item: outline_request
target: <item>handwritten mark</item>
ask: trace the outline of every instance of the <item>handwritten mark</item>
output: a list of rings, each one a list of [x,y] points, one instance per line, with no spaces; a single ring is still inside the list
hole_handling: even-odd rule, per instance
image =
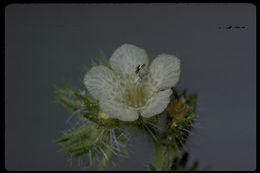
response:
[[[233,26],[230,26],[226,27],[226,29],[231,29],[232,27]]]
[[[234,26],[230,25],[229,26],[223,27],[220,26],[217,28],[222,29],[222,28],[230,30],[231,29],[244,29],[247,27],[243,26],[236,26],[238,25]]]

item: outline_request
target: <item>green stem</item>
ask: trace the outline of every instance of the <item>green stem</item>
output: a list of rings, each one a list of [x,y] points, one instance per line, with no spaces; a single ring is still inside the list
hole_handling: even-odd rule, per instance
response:
[[[102,119],[97,116],[97,113],[88,112],[83,114],[85,118],[86,118],[92,121],[101,126],[114,127],[124,125],[135,125],[139,122],[135,121],[133,122],[121,121],[117,119],[112,118],[106,119]]]
[[[170,171],[171,169],[172,163],[176,153],[175,154],[175,150],[171,147],[173,146],[165,145],[164,145],[158,142],[159,143],[155,143],[155,156],[153,166],[157,171]]]
[[[163,159],[162,155],[162,151],[163,147],[160,143],[156,143],[154,144],[155,148],[155,160],[153,165],[157,171],[162,171],[162,157]]]

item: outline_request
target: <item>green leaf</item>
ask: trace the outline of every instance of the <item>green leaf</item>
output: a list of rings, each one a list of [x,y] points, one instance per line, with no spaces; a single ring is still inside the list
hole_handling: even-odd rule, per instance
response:
[[[86,154],[92,153],[89,160],[89,164],[95,164],[101,169],[105,168],[109,164],[113,157],[115,153],[119,152],[125,154],[127,149],[126,144],[127,141],[121,131],[117,130],[113,128],[108,128],[104,126],[101,126],[93,124],[87,124],[83,126],[78,128],[77,128],[70,132],[64,134],[59,140],[59,142],[62,146],[67,152],[71,153],[73,159],[78,159],[82,157]],[[116,132],[114,137],[115,137],[117,141],[120,145],[120,151],[114,151],[110,138],[109,134],[111,130]]]
[[[56,92],[56,103],[57,103],[63,107],[68,109],[74,111],[80,108],[80,105],[78,101],[70,95],[69,91],[68,91],[61,89]]]
[[[149,166],[149,171],[157,171],[155,167],[151,164]]]
[[[197,162],[199,161],[195,161],[192,166],[191,165],[190,171],[194,171],[198,170],[199,163]]]
[[[68,142],[66,141],[73,139],[71,138],[79,137],[77,136],[84,134],[82,135],[88,134],[86,133],[92,129],[90,128],[94,128],[93,127],[92,125],[85,125],[83,126],[78,128],[66,133],[61,136],[58,140],[59,143]]]
[[[99,106],[97,101],[95,100],[90,96],[86,95],[82,95],[80,91],[75,91],[74,94],[77,99],[79,99],[79,101],[83,102],[87,109],[91,111],[95,110],[93,111],[95,111],[99,110]]]
[[[179,163],[180,166],[185,167],[187,163],[189,155],[188,156],[188,152],[185,152],[181,159]]]
[[[111,69],[111,66],[108,58],[104,53],[102,50],[100,50],[98,58],[99,58],[99,62],[100,64],[105,66]]]
[[[106,147],[102,147],[101,149],[100,147],[101,153],[102,151],[103,156],[100,161],[100,167],[102,171],[110,162],[113,157],[113,152],[107,148]]]

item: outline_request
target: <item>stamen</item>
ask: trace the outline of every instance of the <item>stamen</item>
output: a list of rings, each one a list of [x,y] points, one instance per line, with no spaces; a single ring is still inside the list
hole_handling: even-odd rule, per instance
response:
[[[122,96],[122,102],[127,106],[133,107],[136,108],[143,106],[145,104],[147,92],[145,92],[145,87],[143,83],[145,81],[148,79],[148,72],[146,68],[145,69],[145,64],[140,64],[142,65],[138,65],[135,70],[135,73],[124,75],[120,82],[120,87],[119,87],[123,95]]]

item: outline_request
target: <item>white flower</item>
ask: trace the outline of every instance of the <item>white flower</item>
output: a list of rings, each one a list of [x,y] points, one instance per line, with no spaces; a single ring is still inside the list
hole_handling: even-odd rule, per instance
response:
[[[101,109],[112,117],[124,121],[133,121],[138,119],[139,115],[148,118],[160,113],[166,108],[170,100],[170,96],[172,93],[171,87],[175,86],[179,80],[180,70],[180,61],[176,56],[165,54],[158,55],[149,66],[149,61],[148,56],[145,50],[130,44],[125,44],[115,50],[110,59],[111,69],[103,65],[93,66],[84,78],[84,83],[91,95],[99,101]]]

